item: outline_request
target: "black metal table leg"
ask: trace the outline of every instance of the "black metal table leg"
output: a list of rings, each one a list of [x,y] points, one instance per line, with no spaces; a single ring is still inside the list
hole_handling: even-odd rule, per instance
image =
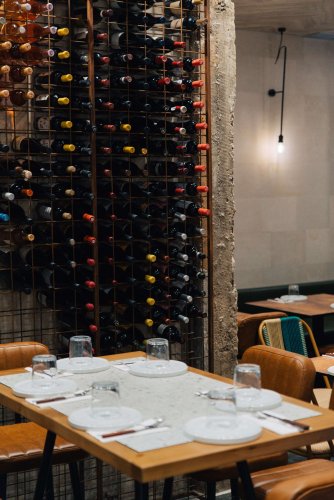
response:
[[[243,485],[244,493],[246,500],[255,500],[255,494],[252,480],[251,478],[249,469],[247,461],[239,461],[241,462],[237,462],[238,472],[239,470],[239,475]]]
[[[149,498],[149,490],[148,483],[140,483],[136,481],[135,482],[135,500],[148,500]]]
[[[38,475],[34,496],[34,500],[42,500],[45,490],[46,486],[51,465],[52,455],[56,438],[56,434],[48,430],[46,437],[43,453],[43,455]]]

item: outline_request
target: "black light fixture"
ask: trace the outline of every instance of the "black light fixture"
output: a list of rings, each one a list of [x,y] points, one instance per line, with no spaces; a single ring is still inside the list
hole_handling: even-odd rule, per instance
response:
[[[276,59],[275,64],[278,62],[280,55],[283,49],[283,67],[282,86],[282,90],[269,89],[268,94],[269,96],[273,97],[277,94],[281,94],[281,108],[280,127],[280,131],[278,139],[278,145],[277,149],[278,153],[283,153],[284,151],[283,123],[284,111],[285,86],[286,69],[287,53],[287,49],[286,45],[283,45],[283,37],[286,30],[285,26],[277,29],[281,33],[280,44],[278,50]]]

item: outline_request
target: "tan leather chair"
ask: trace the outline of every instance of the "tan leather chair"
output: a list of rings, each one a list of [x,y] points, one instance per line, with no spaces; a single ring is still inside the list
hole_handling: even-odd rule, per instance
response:
[[[243,356],[241,361],[247,363],[255,363],[261,365],[261,373],[262,387],[268,389],[274,390],[284,395],[289,396],[309,402],[311,399],[316,372],[313,364],[310,359],[298,354],[293,353],[279,349],[266,346],[256,345],[247,349]],[[234,464],[229,467],[219,468],[204,470],[190,475],[191,478],[207,483],[207,500],[214,500],[216,493],[216,482],[228,479],[230,479],[233,496],[237,498],[238,492],[238,488],[237,479],[239,475],[237,467]],[[287,453],[278,453],[274,455],[265,456],[258,460],[253,460],[248,463],[251,471],[259,470],[262,468],[269,468],[276,464],[276,466],[287,463]],[[171,486],[172,478],[165,481],[165,493],[164,500],[171,498]]]
[[[237,312],[238,334],[238,359],[241,359],[245,351],[251,346],[259,344],[258,334],[258,330],[259,326],[263,320],[284,317],[286,316],[286,314],[278,311],[268,312],[254,314],[238,313]]]
[[[25,471],[39,467],[43,452],[46,434],[46,430],[35,424],[30,422],[28,423],[19,423],[0,426],[0,496],[4,500],[6,499],[6,479],[8,473]],[[0,344],[0,370],[20,368],[31,365],[32,357],[36,354],[47,354],[49,351],[45,345],[35,342],[16,342],[14,343]],[[56,440],[53,456],[53,464],[65,463],[69,465],[73,489],[77,498],[81,496],[81,491],[76,463],[79,460],[85,458],[87,454],[72,444],[59,437]],[[49,495],[49,499],[53,496],[51,491]]]
[[[330,461],[322,459],[313,459],[257,472],[252,474],[252,478],[255,490],[256,499],[275,500],[334,500],[334,463]]]

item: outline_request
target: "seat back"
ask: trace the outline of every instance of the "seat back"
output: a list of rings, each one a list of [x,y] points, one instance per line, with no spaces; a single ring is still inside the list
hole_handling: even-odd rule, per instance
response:
[[[300,318],[295,316],[290,316],[279,319],[267,319],[261,322],[258,333],[260,342],[263,345],[267,345],[311,357],[315,356],[319,356],[319,352],[312,330],[306,322]]]
[[[5,370],[25,367],[31,365],[32,357],[38,354],[48,354],[49,352],[48,347],[40,343],[36,342],[30,342],[17,342],[0,344],[0,370]]]
[[[261,322],[267,319],[286,317],[285,313],[277,311],[272,312],[268,312],[253,314],[249,314],[245,317],[238,321],[238,358],[240,359],[246,350],[250,347],[259,343],[258,334],[258,329]]]
[[[311,360],[305,356],[269,346],[259,345],[249,348],[244,354],[241,361],[245,363],[254,363],[260,365],[261,369],[261,379],[263,388],[276,391],[284,395],[300,399],[307,402],[311,401],[315,378],[316,373],[315,368]]]

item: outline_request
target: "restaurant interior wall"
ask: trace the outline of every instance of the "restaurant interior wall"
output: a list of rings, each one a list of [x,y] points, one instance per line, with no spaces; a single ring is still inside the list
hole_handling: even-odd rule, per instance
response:
[[[332,138],[334,115],[334,69],[333,65],[334,43],[330,41],[286,35],[285,42],[288,48],[284,123],[283,127],[285,151],[281,156],[277,153],[280,113],[280,97],[272,98],[266,94],[270,88],[281,89],[282,61],[274,65],[279,43],[279,34],[244,31],[238,30],[236,38],[237,50],[237,94],[235,128],[235,197],[236,209],[235,230],[236,250],[235,279],[238,288],[255,287],[288,283],[328,280],[334,277],[333,247],[334,239],[334,195],[333,170],[334,144]]]

